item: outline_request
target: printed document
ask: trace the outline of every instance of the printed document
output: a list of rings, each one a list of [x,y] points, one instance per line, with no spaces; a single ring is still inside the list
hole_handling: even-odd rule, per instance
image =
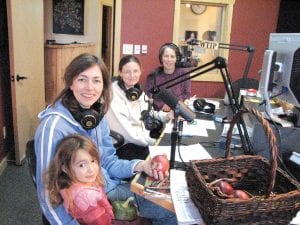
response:
[[[208,159],[212,158],[211,156],[204,147],[200,144],[193,144],[195,145],[181,146],[180,147],[180,157],[179,155],[178,148],[176,149],[175,154],[175,161],[181,162],[183,160],[184,162],[188,162],[191,160],[195,160]],[[155,155],[162,154],[166,154],[166,155],[170,161],[170,158],[171,146],[149,146],[150,156],[152,159]]]
[[[203,220],[197,208],[194,204],[190,197],[187,186],[185,175],[185,171],[175,170],[176,169],[171,169],[170,174],[170,185],[171,195],[174,207],[176,214],[178,225],[204,224]]]
[[[206,137],[208,136],[207,129],[211,129],[215,130],[216,129],[214,121],[204,120],[199,119],[195,119],[191,122],[184,121],[183,123],[182,136],[201,136]],[[171,123],[167,123],[164,132],[167,133],[171,133],[173,128],[173,124]]]

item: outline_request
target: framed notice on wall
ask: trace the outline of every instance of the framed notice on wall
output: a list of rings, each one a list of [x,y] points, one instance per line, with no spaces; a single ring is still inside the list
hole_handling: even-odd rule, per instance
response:
[[[62,34],[84,35],[84,0],[53,0],[53,33]]]

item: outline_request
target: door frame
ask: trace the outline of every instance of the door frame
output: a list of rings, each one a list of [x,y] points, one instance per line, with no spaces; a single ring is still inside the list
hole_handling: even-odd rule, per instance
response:
[[[21,165],[26,153],[26,143],[34,137],[34,134],[39,122],[38,117],[38,113],[45,108],[44,67],[44,2],[39,0],[31,0],[29,5],[27,1],[11,0],[6,0],[7,6],[8,33],[9,47],[10,74],[12,78],[11,83],[12,106],[13,120],[15,160],[17,165]],[[17,75],[26,77],[26,79],[17,81]],[[33,94],[32,90],[36,91]],[[26,35],[23,34],[25,30]]]
[[[114,19],[114,5],[112,0],[109,1],[105,0],[107,1],[103,1],[102,8],[102,23],[100,23],[101,26],[101,30],[103,31],[103,27],[106,30],[105,35],[103,38],[104,32],[103,32],[101,32],[101,36],[102,36],[100,49],[101,53],[101,55],[105,63],[109,70],[110,74],[112,74],[113,68],[113,63],[112,65],[113,57],[113,45],[114,47],[113,33],[114,27],[113,29]],[[104,25],[103,21],[104,23],[104,7],[107,7],[106,22]],[[104,47],[106,47],[105,57],[102,56],[103,48]],[[103,46],[104,43],[106,43],[106,46]],[[105,40],[104,42],[102,41]]]

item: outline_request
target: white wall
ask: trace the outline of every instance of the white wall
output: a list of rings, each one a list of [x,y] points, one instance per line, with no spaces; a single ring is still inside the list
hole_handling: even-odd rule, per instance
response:
[[[85,0],[84,11],[84,35],[77,35],[57,34],[53,33],[53,19],[52,0],[44,0],[44,11],[45,19],[44,17],[45,29],[45,33],[44,37],[46,43],[46,40],[56,40],[57,43],[62,43],[83,42],[96,43],[96,48],[97,56],[100,56],[99,44],[101,43],[102,16],[102,5],[99,0]]]

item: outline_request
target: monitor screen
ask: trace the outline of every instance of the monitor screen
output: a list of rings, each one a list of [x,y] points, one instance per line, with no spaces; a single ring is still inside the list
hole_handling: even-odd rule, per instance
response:
[[[300,106],[300,33],[271,33],[270,36],[268,49],[276,52],[276,63],[278,67],[274,72],[274,76],[273,80],[274,86],[272,90],[272,95],[278,95],[277,97],[299,108]]]
[[[265,102],[265,111],[269,114],[273,113],[272,112],[270,103],[270,99],[274,85],[273,83],[274,75],[275,70],[279,67],[276,67],[276,52],[268,49],[269,50],[265,50],[262,66],[261,73],[261,78],[259,82],[259,93],[261,94],[262,98]]]
[[[269,99],[270,96],[275,96],[280,99],[285,101],[299,108],[300,106],[300,33],[271,33],[270,35],[268,48],[265,52],[262,66],[260,83],[259,90],[263,98],[266,102],[266,110],[270,112],[268,108],[269,106],[270,108]]]

